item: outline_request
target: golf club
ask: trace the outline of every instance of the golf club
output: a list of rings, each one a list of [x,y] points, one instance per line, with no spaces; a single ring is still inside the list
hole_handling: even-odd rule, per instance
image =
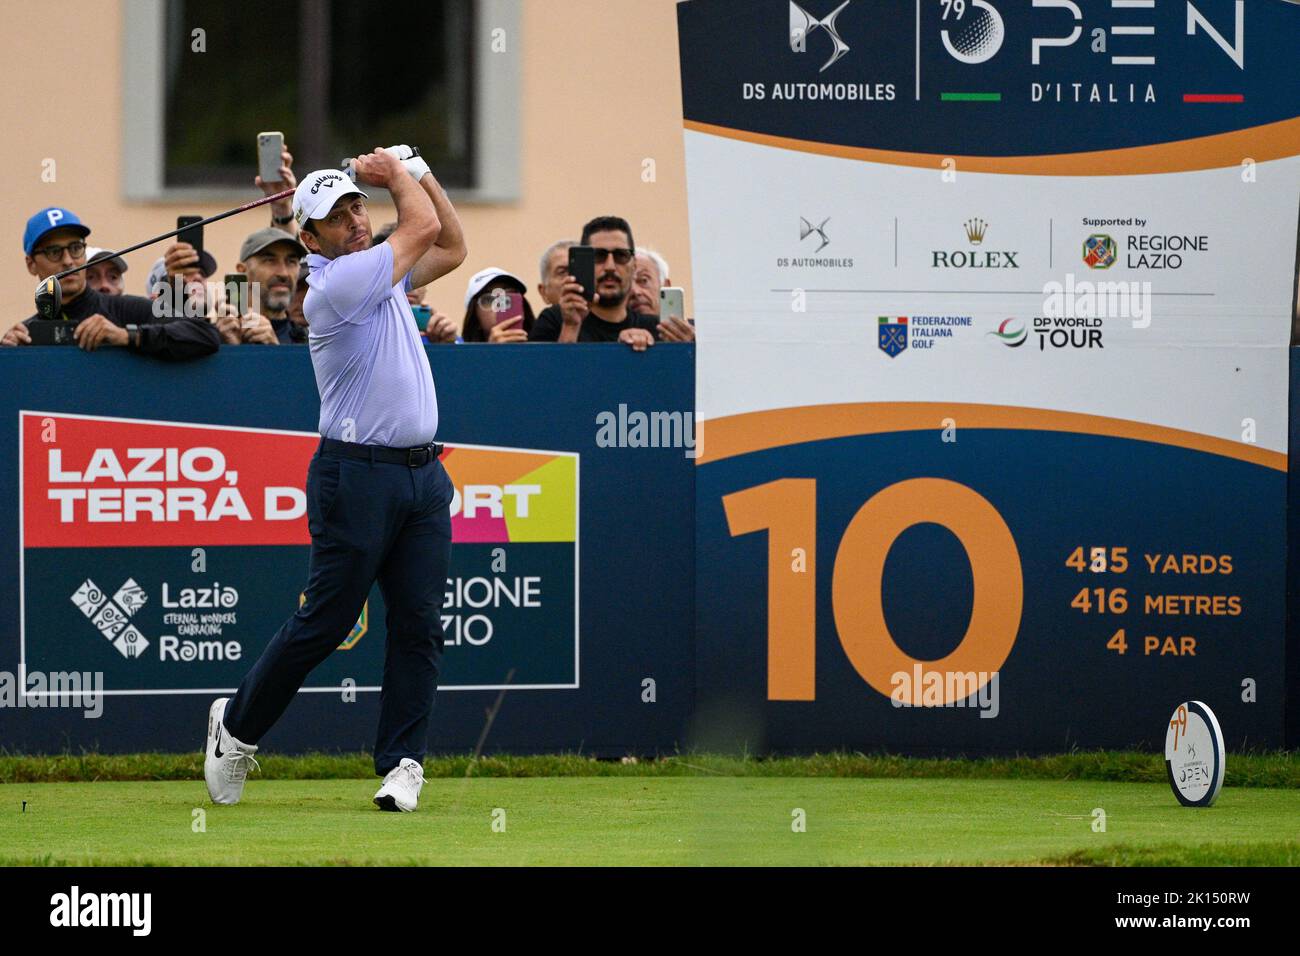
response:
[[[36,288],[35,299],[37,313],[43,319],[56,319],[61,311],[62,300],[60,279],[88,268],[93,263],[87,262],[41,280]],[[255,200],[228,211],[209,217],[184,228],[203,226],[275,201],[291,197],[294,192],[292,188]],[[177,235],[182,229],[178,228],[123,249],[112,252],[111,256],[121,256]]]
[[[43,319],[56,319],[61,312],[62,300],[60,279],[88,268],[92,263],[88,261],[40,281],[35,292],[36,313]],[[121,256],[177,235],[185,228],[201,227],[272,202],[291,197],[295,190],[288,189],[257,199],[233,209],[171,231],[123,249],[111,252],[110,256]],[[345,159],[339,167],[354,177],[350,169],[351,159]],[[419,148],[412,148],[413,156],[420,156]]]

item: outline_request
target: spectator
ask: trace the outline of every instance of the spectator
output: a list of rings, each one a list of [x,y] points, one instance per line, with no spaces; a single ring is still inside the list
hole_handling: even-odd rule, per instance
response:
[[[629,298],[629,308],[640,314],[659,316],[660,309],[659,290],[666,284],[663,279],[665,270],[661,265],[657,254],[652,255],[649,250],[642,248],[636,251],[632,291]]]
[[[168,319],[157,315],[150,299],[127,295],[105,295],[89,287],[83,270],[60,279],[62,298],[61,319],[74,324],[73,338],[81,349],[91,352],[104,345],[118,346],[169,360],[182,360],[210,354],[218,350],[220,340],[215,328],[204,319]],[[42,280],[84,262],[86,250],[85,238],[91,231],[69,210],[51,206],[33,215],[27,222],[23,242],[28,272]],[[35,314],[9,330],[0,342],[6,346],[31,344],[28,323],[40,318]]]
[[[217,272],[218,265],[211,253],[205,249],[197,252],[189,243],[177,242],[167,248],[163,258],[154,263],[147,280],[150,298],[163,298],[162,314],[180,316],[204,316],[212,304],[207,301],[206,280]]]
[[[465,296],[466,313],[463,320],[461,337],[464,342],[514,343],[527,342],[536,320],[531,307],[526,298],[526,287],[521,279],[499,268],[488,268],[474,275],[469,281]],[[499,296],[499,292],[516,292],[522,297],[523,317],[497,323],[505,297]]]
[[[85,270],[86,278],[89,287],[105,295],[122,295],[124,291],[123,275],[127,270],[127,265],[122,257],[114,255],[111,251],[88,246],[86,252],[90,262],[95,264],[90,266]]]
[[[538,286],[538,292],[547,306],[559,304],[563,283],[568,274],[568,249],[577,243],[568,239],[555,242],[543,253],[540,264],[540,282]]]
[[[225,344],[301,344],[307,341],[307,331],[292,322],[289,313],[303,260],[308,252],[296,237],[271,226],[251,234],[242,244],[235,270],[248,276],[250,288],[250,308],[242,316],[224,315],[216,321]],[[260,306],[261,312],[253,311],[252,305]]]
[[[205,281],[217,272],[216,259],[205,249],[196,257],[193,247],[183,242],[177,242],[167,248],[162,259],[155,263],[148,277],[147,293],[150,298],[157,298],[158,272],[161,263],[165,279],[173,286],[178,275],[185,291],[185,300],[191,302],[191,310],[207,310]],[[281,152],[280,181],[264,182],[258,173],[254,179],[255,186],[268,196],[289,189],[296,189],[297,181],[291,169],[293,156],[285,149]],[[298,227],[292,213],[292,196],[270,204],[271,216],[271,227],[287,233],[296,242]],[[184,314],[171,308],[170,298],[168,311],[174,314]]]
[[[670,285],[668,265],[665,259],[653,249],[644,247],[637,250],[633,292],[630,301],[630,306],[634,312],[656,316],[659,320],[656,336],[662,341],[679,342],[692,342],[696,339],[694,327],[683,318],[665,317],[660,314],[660,289]]]
[[[431,307],[429,317],[422,333],[428,341],[434,344],[446,344],[458,341],[458,331],[455,323],[451,318],[437,309]],[[425,306],[426,287],[411,289],[406,293],[408,301],[413,310]],[[398,225],[394,221],[384,224],[374,235],[372,245],[386,241]]]
[[[604,216],[591,220],[583,229],[580,244],[593,246],[596,251],[595,275],[596,289],[585,291],[594,297],[590,303],[584,296],[584,290],[572,275],[565,276],[559,304],[550,306],[539,315],[529,340],[559,342],[621,342],[640,352],[652,345],[658,321],[654,316],[638,314],[629,308],[628,298],[632,289],[635,249],[631,227],[622,217]]]

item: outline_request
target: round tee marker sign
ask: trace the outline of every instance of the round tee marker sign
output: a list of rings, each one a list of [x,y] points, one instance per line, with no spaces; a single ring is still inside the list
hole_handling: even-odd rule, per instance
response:
[[[1192,807],[1208,807],[1214,803],[1222,787],[1226,758],[1222,734],[1217,720],[1207,705],[1196,700],[1179,704],[1169,722],[1165,747],[1166,765],[1170,784],[1181,805]]]

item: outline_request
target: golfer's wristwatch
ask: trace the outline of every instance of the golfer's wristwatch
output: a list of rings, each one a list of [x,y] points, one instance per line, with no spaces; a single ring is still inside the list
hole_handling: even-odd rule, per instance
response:
[[[139,325],[129,324],[125,327],[128,333],[128,348],[135,349],[139,347]]]

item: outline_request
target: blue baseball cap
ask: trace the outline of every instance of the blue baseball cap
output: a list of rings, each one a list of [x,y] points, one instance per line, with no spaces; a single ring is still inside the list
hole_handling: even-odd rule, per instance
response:
[[[51,231],[61,228],[71,228],[79,231],[83,238],[91,233],[90,228],[84,225],[74,213],[62,207],[47,207],[33,215],[27,222],[24,233],[23,246],[25,254],[30,256],[43,236]]]

